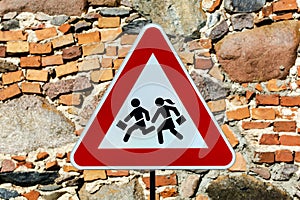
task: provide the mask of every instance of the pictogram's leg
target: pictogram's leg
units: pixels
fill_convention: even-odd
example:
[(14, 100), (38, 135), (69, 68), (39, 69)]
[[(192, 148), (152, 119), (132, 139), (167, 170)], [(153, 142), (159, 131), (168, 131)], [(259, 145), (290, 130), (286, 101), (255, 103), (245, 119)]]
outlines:
[(162, 130), (158, 131), (157, 135), (158, 133), (158, 138), (159, 144), (163, 144), (164, 142), (163, 137)]
[(139, 128), (139, 126), (135, 124), (129, 128), (126, 133), (123, 139), (124, 142), (128, 142), (129, 139), (133, 131)]
[(182, 140), (183, 139), (183, 135), (178, 132), (174, 129), (170, 129), (171, 133), (175, 135), (178, 139)]

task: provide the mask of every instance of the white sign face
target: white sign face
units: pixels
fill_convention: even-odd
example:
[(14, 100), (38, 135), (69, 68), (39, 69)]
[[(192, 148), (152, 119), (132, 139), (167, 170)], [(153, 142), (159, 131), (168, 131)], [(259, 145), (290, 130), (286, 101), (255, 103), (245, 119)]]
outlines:
[[(106, 149), (119, 148), (124, 149), (128, 148), (132, 149), (136, 148), (140, 149), (151, 148), (183, 148), (187, 147), (192, 148), (207, 148), (207, 146), (185, 108), (158, 62), (154, 54), (153, 53), (132, 89), (104, 138), (99, 145), (99, 149)], [(174, 104), (165, 101), (164, 105), (168, 107), (175, 107), (180, 115), (172, 110), (170, 110), (168, 115), (159, 114), (154, 123), (152, 120), (160, 106), (156, 105), (155, 101), (157, 98), (170, 99)], [(134, 115), (125, 123), (125, 118), (136, 108), (131, 105), (132, 99), (138, 99), (140, 103), (138, 107), (141, 107), (149, 112), (149, 120), (146, 119), (145, 113), (136, 113), (137, 115), (141, 114), (143, 117), (138, 117), (137, 121)], [(174, 129), (178, 132), (177, 136), (172, 133), (173, 129), (163, 128), (164, 124), (172, 123), (171, 121), (173, 121)], [(181, 115), (186, 119), (182, 124), (175, 122)], [(136, 125), (141, 120), (145, 121), (145, 132), (142, 127)], [(158, 137), (158, 132), (162, 130), (163, 143), (159, 142)], [(128, 140), (124, 142), (125, 133), (130, 133)], [(117, 126), (120, 120), (123, 125), (122, 129)]]

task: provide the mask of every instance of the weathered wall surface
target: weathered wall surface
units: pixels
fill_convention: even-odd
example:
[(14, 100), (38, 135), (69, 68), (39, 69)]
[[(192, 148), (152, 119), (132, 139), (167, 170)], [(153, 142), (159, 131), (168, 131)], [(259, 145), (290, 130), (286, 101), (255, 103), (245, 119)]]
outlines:
[(0, 78), (0, 199), (73, 199), (147, 199), (149, 194), (149, 172), (134, 170), (79, 170), (70, 165), (70, 152), (110, 82), (124, 59), (142, 27), (151, 21), (161, 24), (170, 37), (170, 39), (228, 139), (236, 153), (236, 163), (227, 170), (157, 170), (157, 199), (191, 199), (195, 200), (218, 199), (300, 199), (299, 171), (300, 155), (299, 115), (300, 111), (300, 62), (298, 52), (300, 7), (295, 0), (261, 1), (235, 0), (165, 1), (127, 0), (49, 1), (11, 1), (1, 0), (0, 5)]

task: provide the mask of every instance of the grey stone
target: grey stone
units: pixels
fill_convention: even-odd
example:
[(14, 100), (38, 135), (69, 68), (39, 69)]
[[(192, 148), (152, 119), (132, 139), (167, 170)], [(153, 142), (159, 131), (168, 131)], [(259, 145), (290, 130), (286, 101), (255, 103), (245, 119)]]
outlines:
[(208, 21), (208, 28), (212, 28), (214, 26), (219, 22), (221, 18), (221, 14), (217, 12), (216, 12), (214, 13), (213, 13), (209, 16)]
[(67, 193), (67, 191), (57, 191), (53, 192), (49, 193), (51, 194), (43, 195), (43, 199), (46, 200), (51, 200), (58, 199), (63, 195)]
[(63, 14), (71, 16), (80, 16), (86, 9), (87, 4), (87, 0), (60, 0), (59, 2), (56, 0), (21, 0), (23, 1), (17, 0), (1, 0), (0, 3), (0, 15), (2, 16), (7, 13), (10, 12), (31, 12), (33, 13), (42, 12), (46, 13), (50, 15), (58, 15)]
[(0, 199), (3, 199), (7, 200), (18, 197), (19, 195), (19, 193), (17, 191), (13, 190), (9, 190), (4, 188), (0, 188)]
[(125, 17), (130, 15), (130, 13), (131, 9), (123, 8), (104, 8), (100, 10), (100, 14), (103, 16), (110, 17), (114, 16)]
[(135, 200), (140, 200), (144, 199), (143, 189), (136, 179), (134, 179), (128, 183), (122, 185), (118, 184), (114, 184), (106, 185), (101, 186), (100, 190), (99, 190), (93, 194), (91, 194), (85, 190), (85, 185), (83, 185), (83, 186), (79, 192), (79, 198), (82, 200), (100, 200), (98, 199), (105, 200), (110, 200), (114, 199), (121, 200), (132, 200), (137, 199)]
[(0, 130), (1, 128), (0, 137), (0, 153), (5, 153), (16, 154), (20, 152), (27, 152), (35, 150), (40, 147), (47, 148), (61, 146), (73, 142), (77, 140), (76, 136), (73, 134), (75, 129), (73, 123), (69, 120), (45, 99), (44, 98), (30, 95), (24, 95), (19, 98), (0, 104)]
[(46, 192), (58, 190), (62, 188), (62, 186), (60, 185), (45, 185), (47, 186), (42, 186), (38, 188), (41, 192), (42, 191)]
[(47, 14), (46, 14), (42, 12), (37, 12), (35, 16), (36, 19), (40, 21), (49, 21), (53, 18)]
[(84, 183), (84, 179), (79, 177), (75, 177), (74, 179), (66, 181), (65, 184), (66, 187), (70, 187), (83, 185)]
[(15, 19), (10, 19), (12, 20), (5, 21), (1, 23), (2, 25), (2, 30), (11, 30), (20, 28), (20, 24), (19, 20)]
[(100, 19), (101, 15), (98, 13), (87, 13), (84, 17), (85, 20), (90, 21), (98, 20), (99, 17)]
[(205, 101), (222, 99), (226, 97), (229, 91), (228, 88), (223, 87), (221, 83), (209, 77), (203, 76), (197, 72), (196, 71), (192, 71), (191, 76), (196, 85), (204, 99), (205, 99)]
[(86, 77), (78, 77), (74, 79), (61, 80), (54, 83), (46, 83), (43, 87), (44, 92), (45, 90), (46, 95), (50, 97), (52, 99), (56, 98), (58, 95), (71, 92), (87, 90), (91, 88), (92, 86), (88, 78)]
[(167, 0), (163, 1), (159, 0), (151, 0), (153, 1), (145, 0), (132, 0), (133, 8), (148, 19), (155, 23), (160, 24), (164, 29), (167, 34), (179, 36), (177, 35), (183, 35), (187, 36), (192, 34), (193, 32), (198, 30), (202, 26), (206, 23), (206, 16), (204, 12), (200, 9), (200, 5), (198, 0), (189, 0), (191, 1), (183, 0)]
[(12, 63), (1, 60), (0, 61), (0, 71), (1, 73), (10, 72), (17, 71), (18, 67), (18, 66)]
[(50, 22), (52, 25), (59, 26), (66, 22), (69, 18), (69, 16), (63, 15), (57, 15), (59, 16), (54, 16), (51, 20)]
[(194, 196), (194, 195), (196, 192), (196, 190), (198, 187), (200, 179), (200, 176), (198, 175), (190, 175), (182, 182), (180, 192), (181, 190), (181, 196), (185, 198)]
[(84, 21), (80, 21), (76, 23), (74, 27), (75, 27), (75, 31), (76, 33), (81, 32), (84, 30), (90, 29), (92, 25), (92, 23)]
[(230, 12), (252, 12), (260, 10), (265, 4), (266, 2), (266, 0), (225, 0), (224, 3), (225, 9)]
[(274, 23), (270, 25), (260, 27), (238, 33), (228, 35), (225, 37), (215, 45), (216, 54), (219, 62), (224, 70), (232, 81), (241, 82), (260, 82), (267, 81), (271, 79), (284, 79), (288, 74), (290, 69), (295, 63), (297, 55), (297, 50), (300, 39), (298, 21), (285, 21)]
[(229, 28), (227, 23), (225, 20), (221, 22), (214, 27), (211, 32), (209, 36), (212, 40), (217, 40), (222, 38), (229, 30)]
[(272, 170), (272, 179), (280, 181), (285, 181), (289, 180), (298, 169), (298, 166), (293, 164), (286, 164), (282, 165), (275, 165)]
[(252, 14), (244, 13), (242, 14), (235, 14), (231, 16), (231, 20), (232, 24), (234, 30), (241, 30), (245, 28), (249, 28), (249, 29), (253, 28), (254, 24), (254, 18)]
[(219, 176), (216, 180), (211, 182), (206, 191), (211, 200), (230, 199), (238, 200), (267, 199), (277, 199), (292, 200), (292, 198), (285, 192), (279, 189), (275, 186), (269, 183), (266, 183), (254, 178), (254, 177), (247, 175), (243, 175), (239, 176)]
[(17, 12), (11, 12), (4, 14), (2, 19), (5, 20), (9, 20), (15, 18), (17, 16)]
[(8, 173), (0, 173), (0, 182), (5, 183), (11, 183), (18, 186), (27, 187), (34, 186), (38, 184), (45, 185), (54, 183), (54, 180), (60, 175), (56, 172), (45, 172), (41, 173), (37, 172), (10, 172)]
[(134, 21), (133, 21), (126, 25), (122, 27), (123, 32), (129, 34), (139, 34), (139, 33), (144, 26), (152, 22), (149, 20), (136, 20)]
[(262, 167), (255, 167), (257, 168), (252, 168), (251, 171), (257, 174), (264, 179), (269, 180), (271, 178), (271, 174), (268, 168)]

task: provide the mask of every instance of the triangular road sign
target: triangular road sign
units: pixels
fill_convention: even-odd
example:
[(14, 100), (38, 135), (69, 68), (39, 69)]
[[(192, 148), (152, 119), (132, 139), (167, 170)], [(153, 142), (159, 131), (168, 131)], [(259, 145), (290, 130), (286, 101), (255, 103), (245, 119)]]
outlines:
[(209, 109), (176, 53), (166, 35), (159, 26), (151, 24), (144, 27), (133, 46), (99, 104), (74, 148), (71, 154), (71, 163), (79, 169), (224, 169), (229, 167), (234, 163), (235, 157), (234, 151), (219, 127)]

